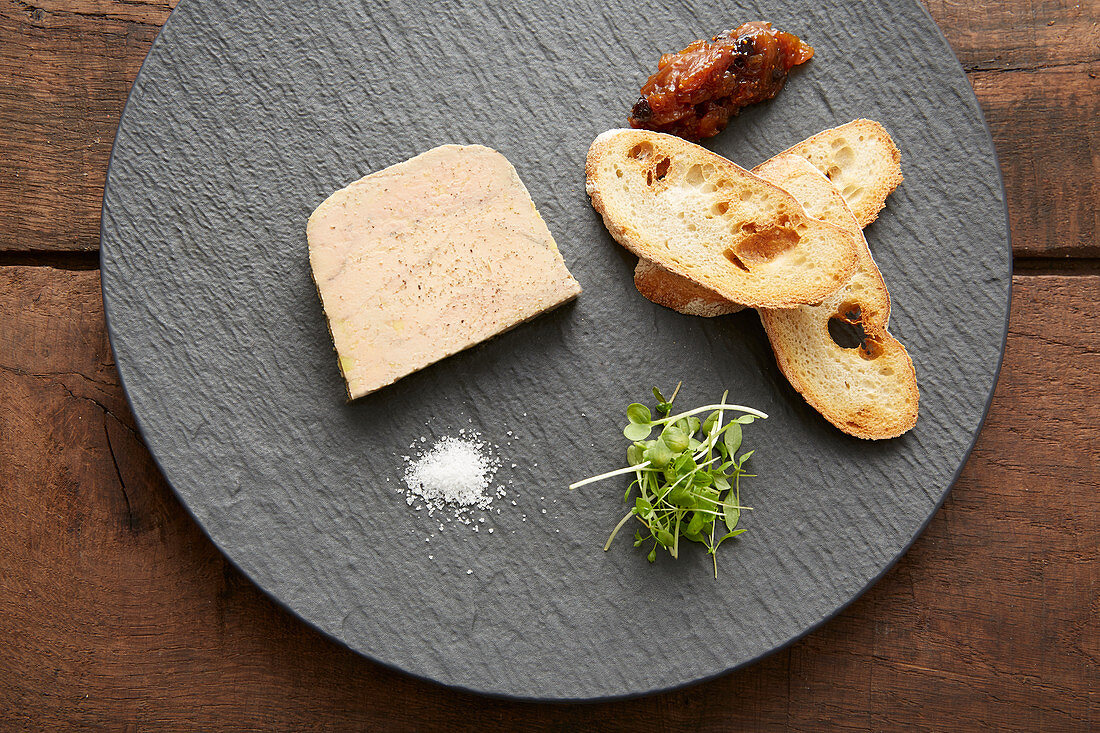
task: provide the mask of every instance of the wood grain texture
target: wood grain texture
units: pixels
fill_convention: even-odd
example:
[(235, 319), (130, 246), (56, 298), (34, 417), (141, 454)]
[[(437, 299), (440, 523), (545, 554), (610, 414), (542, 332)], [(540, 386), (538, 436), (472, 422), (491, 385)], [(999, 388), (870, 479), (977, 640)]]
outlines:
[(0, 433), (0, 637), (9, 641), (0, 658), (0, 729), (111, 728), (472, 730), (490, 727), (530, 730), (733, 730), (1090, 730), (1100, 719), (1095, 691), (1100, 685), (1100, 550), (1100, 407), (1094, 392), (1100, 373), (1100, 276), (1016, 277), (1008, 352), (991, 412), (974, 452), (953, 492), (911, 551), (868, 593), (823, 628), (749, 669), (683, 690), (635, 700), (585, 705), (539, 705), (481, 698), (413, 679), (361, 659), (292, 618), (231, 568), (193, 523), (165, 484), (136, 433), (112, 365), (103, 323), (97, 272), (34, 267), (0, 267)]
[(921, 0), (945, 35), (966, 71), (992, 71), (1030, 70), (1082, 64), (1100, 60), (1100, 6), (1093, 2), (1074, 0), (1009, 0), (974, 2), (955, 0)]
[(995, 141), (1005, 183), (1015, 256), (1092, 257), (1100, 255), (1100, 214), (1096, 204), (1100, 196), (1100, 61), (1093, 61), (1020, 71), (974, 71), (968, 75), (981, 103)]
[[(0, 0), (0, 159), (0, 218), (13, 223), (0, 233), (0, 251), (95, 251), (98, 247), (99, 209), (111, 142), (130, 85), (161, 24), (165, 21), (176, 0)], [(1094, 2), (1020, 0), (968, 2), (925, 0), (968, 72), (993, 132), (1006, 177), (1015, 252), (1025, 256), (1096, 256), (1100, 249), (1097, 239), (1096, 182), (1100, 176), (1100, 88), (1096, 72), (1100, 54), (1100, 6)]]
[(94, 250), (98, 248), (100, 203), (112, 141), (130, 87), (156, 35), (176, 2), (91, 0), (60, 1), (56, 0), (0, 0), (0, 160), (0, 218), (10, 223), (0, 235), (0, 250), (22, 251)]

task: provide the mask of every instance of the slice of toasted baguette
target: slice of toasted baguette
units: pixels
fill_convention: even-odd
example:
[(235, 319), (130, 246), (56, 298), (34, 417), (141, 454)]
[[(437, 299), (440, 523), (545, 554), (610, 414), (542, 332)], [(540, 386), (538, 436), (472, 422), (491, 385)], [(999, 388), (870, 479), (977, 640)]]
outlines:
[[(886, 197), (901, 183), (900, 155), (891, 137), (879, 123), (864, 119), (858, 119), (844, 125), (821, 132), (797, 144), (780, 155), (795, 154), (808, 160), (835, 182), (862, 228), (875, 219), (885, 204)], [(635, 270), (635, 285), (642, 295), (653, 302), (687, 315), (714, 317), (739, 311), (743, 307), (690, 280), (660, 267), (642, 257)], [(760, 165), (752, 171), (758, 174)]]
[(875, 220), (885, 204), (886, 199), (903, 180), (900, 165), (900, 153), (891, 137), (881, 124), (867, 119), (858, 119), (844, 125), (823, 131), (793, 146), (780, 154), (795, 154), (808, 160), (836, 186), (856, 218), (861, 228)]
[(684, 276), (734, 302), (757, 307), (784, 307), (821, 302), (854, 272), (858, 242), (848, 231), (807, 216), (793, 196), (712, 152), (674, 136), (643, 130), (612, 130), (600, 135), (590, 147), (586, 165), (586, 189), (612, 235), (631, 251), (671, 271)]
[(860, 438), (879, 439), (895, 437), (909, 430), (916, 423), (919, 397), (913, 364), (903, 345), (887, 331), (891, 300), (855, 217), (834, 185), (802, 157), (781, 154), (758, 167), (757, 173), (792, 193), (804, 206), (807, 213), (847, 229), (860, 240), (857, 269), (848, 282), (818, 305), (785, 309), (760, 309), (759, 313), (782, 372), (811, 405), (840, 430)]

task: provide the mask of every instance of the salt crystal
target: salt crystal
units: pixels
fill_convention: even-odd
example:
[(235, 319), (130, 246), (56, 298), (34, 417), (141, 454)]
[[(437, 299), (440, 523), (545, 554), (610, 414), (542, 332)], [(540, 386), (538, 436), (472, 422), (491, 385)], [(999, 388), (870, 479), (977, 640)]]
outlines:
[(441, 509), (445, 505), (487, 508), (492, 498), (484, 493), (490, 484), (500, 463), (488, 451), (484, 443), (476, 439), (447, 437), (441, 439), (415, 460), (411, 461), (404, 474), (404, 480), (410, 495), (421, 498), (430, 509)]

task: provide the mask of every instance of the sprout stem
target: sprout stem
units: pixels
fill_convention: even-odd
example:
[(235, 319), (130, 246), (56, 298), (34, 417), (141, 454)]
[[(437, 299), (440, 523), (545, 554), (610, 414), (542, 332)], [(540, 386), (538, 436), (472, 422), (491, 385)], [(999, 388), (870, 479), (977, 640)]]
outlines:
[(633, 515), (633, 511), (629, 512), (621, 519), (612, 532), (604, 546), (604, 551), (608, 550), (616, 535), (625, 524)]
[(597, 476), (591, 477), (569, 485), (570, 490), (592, 483), (619, 475), (629, 473), (644, 468), (651, 463), (647, 461), (635, 466), (630, 466), (605, 473)]
[(658, 425), (676, 421), (685, 417), (691, 416), (704, 411), (713, 410), (734, 410), (763, 419), (768, 418), (767, 414), (749, 407), (742, 406), (722, 403), (724, 404), (713, 404), (693, 409), (682, 413), (651, 421), (650, 425)]

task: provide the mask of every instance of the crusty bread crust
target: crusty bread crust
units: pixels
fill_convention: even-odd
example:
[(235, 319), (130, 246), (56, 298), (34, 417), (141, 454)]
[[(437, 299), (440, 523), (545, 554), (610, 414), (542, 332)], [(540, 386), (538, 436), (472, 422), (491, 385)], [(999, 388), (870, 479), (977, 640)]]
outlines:
[(854, 272), (858, 242), (849, 232), (808, 216), (793, 196), (710, 151), (676, 137), (644, 130), (615, 130), (601, 135), (591, 145), (586, 163), (586, 189), (613, 237), (631, 251), (732, 301), (756, 307), (784, 307), (821, 302)]
[(642, 257), (637, 263), (634, 275), (635, 287), (650, 301), (688, 315), (707, 317), (716, 317), (742, 311), (746, 307), (731, 301), (685, 277), (675, 274)]
[[(787, 309), (760, 309), (759, 313), (780, 368), (797, 391), (831, 423), (846, 433), (865, 439), (893, 438), (911, 429), (917, 420), (919, 395), (913, 363), (903, 345), (887, 331), (891, 303), (883, 278), (875, 263), (855, 217), (835, 187), (818, 170), (801, 157), (782, 154), (756, 168), (760, 175), (789, 191), (804, 204), (807, 212), (843, 227), (858, 237), (861, 244), (857, 270), (848, 282), (819, 305)], [(834, 319), (862, 327), (865, 337), (861, 344), (844, 349), (831, 335), (829, 324)]]
[[(858, 119), (849, 123), (823, 131), (797, 144), (778, 156), (793, 154), (807, 159), (824, 174), (844, 183), (847, 194), (844, 199), (862, 227), (876, 219), (888, 196), (901, 183), (900, 154), (889, 134), (879, 123), (865, 119)], [(649, 300), (687, 315), (714, 317), (741, 310), (739, 305), (689, 279), (659, 267), (643, 259), (639, 260), (635, 273), (635, 284), (640, 293)], [(755, 174), (770, 160), (753, 169)]]

